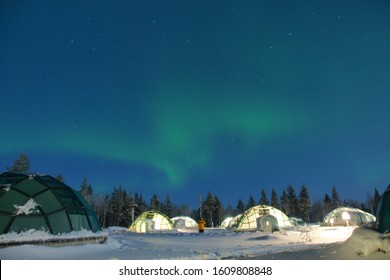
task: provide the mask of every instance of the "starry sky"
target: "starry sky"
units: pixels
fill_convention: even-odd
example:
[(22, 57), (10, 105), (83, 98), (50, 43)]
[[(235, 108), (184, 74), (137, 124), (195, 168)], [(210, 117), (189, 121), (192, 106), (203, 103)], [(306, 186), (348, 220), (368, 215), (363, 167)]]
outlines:
[(184, 1), (180, 0), (164, 1), (31, 1), (5, 0), (0, 2), (0, 119), (2, 127), (0, 141), (0, 164), (4, 172), (23, 151), (28, 153), (32, 171), (53, 175), (62, 174), (68, 184), (78, 189), (84, 176), (97, 192), (109, 192), (118, 185), (143, 193), (146, 199), (156, 192), (163, 200), (168, 193), (175, 204), (197, 204), (200, 193), (204, 196), (210, 191), (218, 196), (223, 203), (235, 205), (240, 197), (246, 202), (251, 193), (257, 201), (263, 188), (269, 196), (273, 187), (279, 195), (290, 184), (298, 190), (305, 183), (313, 200), (320, 199), (335, 185), (342, 199), (365, 200), (367, 192), (384, 191), (390, 181), (390, 6), (389, 1), (312, 1), (253, 0), (249, 1)]

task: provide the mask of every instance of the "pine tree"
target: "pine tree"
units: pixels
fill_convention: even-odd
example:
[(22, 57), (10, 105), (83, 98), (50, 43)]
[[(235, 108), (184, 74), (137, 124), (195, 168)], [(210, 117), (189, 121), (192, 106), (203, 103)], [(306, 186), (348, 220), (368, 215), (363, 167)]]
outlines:
[(167, 194), (164, 202), (161, 207), (163, 213), (169, 217), (172, 217), (171, 213), (172, 211), (173, 205), (172, 207), (172, 202), (171, 202), (169, 194)]
[(375, 187), (374, 191), (374, 195), (372, 197), (371, 193), (367, 193), (367, 197), (366, 206), (361, 208), (361, 210), (364, 210), (366, 208), (367, 208), (367, 212), (369, 212), (374, 215), (376, 215), (378, 203), (380, 199), (380, 196), (378, 191)]
[(252, 195), (251, 194), (248, 200), (248, 203), (246, 209), (246, 210), (251, 208), (256, 205), (256, 203)]
[(129, 227), (134, 220), (135, 216), (135, 214), (134, 210), (136, 206), (135, 201), (134, 203), (134, 198), (131, 191), (128, 192), (125, 188), (123, 191), (123, 198), (122, 213), (121, 218), (120, 225), (127, 227)]
[(144, 212), (145, 212), (147, 208), (146, 203), (141, 193), (135, 192), (134, 197), (134, 201), (137, 206), (135, 208), (135, 217), (137, 217)]
[(332, 201), (329, 195), (327, 194), (325, 194), (324, 199), (324, 211), (325, 213), (323, 214), (330, 212), (332, 207), (331, 203)]
[(175, 205), (173, 205), (172, 212), (171, 216), (173, 217), (181, 215), (189, 216), (195, 219), (195, 220), (199, 219), (199, 211), (197, 210), (190, 210), (189, 206), (187, 205), (182, 204), (177, 206)]
[(65, 182), (64, 177), (60, 174), (59, 174), (54, 178), (63, 183)]
[(110, 197), (109, 208), (110, 216), (110, 220), (109, 222), (110, 226), (119, 226), (122, 220), (123, 214), (124, 194), (123, 189), (121, 185), (118, 186), (120, 187), (114, 187), (113, 191)]
[(10, 173), (11, 172), (28, 173), (30, 168), (30, 164), (29, 159), (26, 152), (22, 152), (19, 157), (19, 158), (13, 161), (13, 165), (11, 167), (7, 167), (7, 169)]
[(373, 211), (374, 213), (372, 214), (376, 215), (378, 207), (379, 201), (380, 201), (382, 197), (379, 193), (376, 187), (374, 190), (374, 198)]
[(312, 222), (316, 222), (317, 223), (322, 222), (322, 221), (324, 217), (324, 205), (323, 201), (320, 200), (315, 202), (312, 205), (310, 213), (310, 217)]
[(237, 212), (236, 214), (240, 214), (245, 212), (245, 206), (241, 198), (238, 199), (240, 200), (238, 200), (236, 208)]
[(216, 226), (220, 225), (221, 221), (221, 214), (223, 210), (222, 207), (222, 205), (218, 197), (215, 194), (214, 198), (213, 215), (213, 225)]
[(79, 191), (82, 196), (86, 199), (87, 195), (87, 191), (88, 185), (87, 179), (84, 177), (82, 182), (80, 186), (80, 190)]
[(159, 199), (157, 195), (155, 194), (154, 193), (151, 199), (150, 204), (150, 205), (149, 209), (151, 210), (155, 210), (160, 211), (160, 208), (161, 204)]
[(304, 184), (301, 188), (301, 189), (298, 200), (298, 204), (299, 210), (302, 216), (301, 216), (304, 220), (305, 222), (309, 222), (310, 220), (309, 214), (311, 210), (311, 203), (309, 195), (308, 189)]
[(88, 184), (87, 193), (87, 201), (92, 207), (93, 201), (93, 189), (91, 184)]
[(92, 205), (93, 203), (93, 190), (91, 185), (87, 182), (86, 178), (84, 178), (81, 184), (80, 189), (80, 193), (88, 203), (88, 204)]
[(270, 203), (267, 197), (266, 193), (264, 189), (262, 189), (261, 194), (260, 200), (259, 203), (261, 205), (269, 205)]
[(203, 207), (203, 211), (204, 217), (206, 221), (206, 224), (210, 226), (213, 226), (213, 218), (215, 203), (214, 198), (211, 192), (209, 191), (205, 200), (203, 204), (202, 202)]
[(296, 216), (298, 211), (297, 200), (298, 202), (297, 197), (295, 191), (295, 190), (292, 185), (289, 185), (287, 188), (287, 198), (288, 204), (287, 202), (288, 208), (288, 210), (286, 214), (289, 216)]
[(106, 220), (109, 208), (109, 195), (98, 195), (95, 199), (94, 197), (93, 209), (95, 212), (101, 226), (102, 227), (107, 227)]
[(331, 210), (335, 209), (341, 206), (341, 201), (338, 193), (335, 186), (332, 187), (331, 204)]
[(274, 188), (273, 187), (271, 194), (271, 206), (277, 209), (280, 209), (280, 205), (278, 197), (276, 192)]
[(290, 205), (289, 207), (289, 202), (286, 191), (284, 189), (283, 191), (280, 199), (281, 205), (280, 204), (281, 208), (282, 212), (283, 212), (287, 215), (289, 215)]
[[(125, 198), (125, 194), (126, 196), (125, 190), (121, 188), (120, 193), (120, 197), (118, 197), (118, 203), (120, 203), (118, 206), (118, 211), (116, 214), (116, 221), (115, 225), (118, 226), (128, 226), (127, 222), (126, 220), (130, 217), (126, 215), (125, 216), (126, 210), (124, 209), (125, 203), (124, 204)], [(121, 185), (120, 187), (122, 187)]]

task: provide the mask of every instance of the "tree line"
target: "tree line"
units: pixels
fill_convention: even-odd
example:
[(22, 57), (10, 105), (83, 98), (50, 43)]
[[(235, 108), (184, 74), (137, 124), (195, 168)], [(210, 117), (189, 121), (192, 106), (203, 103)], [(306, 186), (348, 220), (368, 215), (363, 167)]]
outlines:
[[(261, 189), (259, 198), (257, 199), (251, 194), (245, 203), (240, 197), (235, 205), (224, 205), (216, 194), (209, 191), (204, 199), (201, 199), (198, 209), (191, 209), (186, 205), (179, 205), (172, 202), (169, 193), (162, 200), (157, 194), (153, 194), (148, 203), (144, 198), (142, 193), (130, 191), (121, 185), (113, 187), (112, 191), (107, 194), (95, 194), (92, 186), (85, 177), (81, 183), (78, 190), (95, 212), (102, 227), (119, 226), (127, 227), (142, 213), (148, 210), (156, 210), (161, 212), (170, 217), (182, 215), (189, 216), (196, 220), (200, 218), (205, 219), (207, 226), (218, 226), (227, 217), (232, 217), (239, 214), (256, 205), (269, 205), (278, 209), (285, 213), (287, 216), (300, 218), (306, 222), (321, 222), (326, 214), (336, 208), (343, 206), (355, 207), (375, 215), (377, 210), (378, 203), (381, 196), (375, 187), (373, 194), (368, 192), (366, 202), (360, 202), (346, 199), (342, 200), (335, 186), (332, 187), (329, 194), (325, 194), (322, 200), (312, 202), (310, 196), (308, 187), (304, 184), (297, 191), (294, 186), (290, 185), (279, 196), (273, 187), (271, 191), (268, 195), (265, 189)], [(17, 160), (13, 161), (13, 165), (6, 168), (10, 172), (19, 172), (28, 173), (30, 168), (30, 163), (27, 155), (24, 151)], [(55, 178), (65, 183), (64, 177), (60, 174)]]

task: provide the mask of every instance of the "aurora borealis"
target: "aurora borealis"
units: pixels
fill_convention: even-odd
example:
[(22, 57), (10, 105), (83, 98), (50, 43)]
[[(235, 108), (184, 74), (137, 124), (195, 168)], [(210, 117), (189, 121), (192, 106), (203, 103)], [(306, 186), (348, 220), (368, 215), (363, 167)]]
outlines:
[(150, 195), (156, 193), (163, 198), (168, 192), (176, 203), (197, 203), (199, 195), (210, 191), (219, 196), (223, 202), (235, 204), (239, 196), (245, 201), (251, 193), (257, 200), (263, 187), (269, 195), (273, 187), (279, 193), (290, 184), (298, 189), (305, 182), (312, 197), (319, 199), (335, 185), (343, 198), (362, 200), (375, 187), (383, 191), (390, 182), (390, 4), (385, 1), (254, 1), (2, 1), (0, 5), (0, 94), (2, 131), (0, 141), (0, 163), (4, 171), (22, 151), (27, 151), (33, 171), (53, 175), (62, 174), (69, 185), (77, 188), (84, 177), (99, 191), (110, 191), (118, 185)]

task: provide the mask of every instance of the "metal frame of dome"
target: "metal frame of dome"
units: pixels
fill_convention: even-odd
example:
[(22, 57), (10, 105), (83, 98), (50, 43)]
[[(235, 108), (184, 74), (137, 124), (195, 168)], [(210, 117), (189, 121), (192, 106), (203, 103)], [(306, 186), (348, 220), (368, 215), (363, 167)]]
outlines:
[(20, 232), (31, 229), (42, 230), (47, 231), (53, 234), (65, 233), (80, 230), (87, 230), (96, 232), (101, 230), (99, 223), (94, 212), (91, 207), (79, 193), (67, 185), (49, 175), (23, 174), (8, 172), (0, 174), (0, 234), (11, 232)]
[[(357, 208), (347, 207), (338, 207), (330, 212), (325, 216), (321, 225), (324, 226), (358, 226), (366, 223), (373, 222), (376, 220), (375, 216), (369, 213), (364, 211)], [(348, 214), (348, 219), (345, 219), (345, 214), (343, 218), (343, 213), (349, 213)]]
[(128, 230), (128, 231), (132, 231), (140, 233), (167, 230), (172, 230), (173, 228), (173, 224), (170, 218), (164, 214), (160, 212), (155, 210), (154, 210), (144, 212), (139, 216), (136, 219), (130, 226)]
[(292, 223), (288, 216), (278, 209), (268, 205), (258, 205), (253, 207), (252, 207), (243, 213), (238, 222), (236, 228), (238, 230), (253, 230), (268, 231), (272, 232), (281, 228), (293, 227)]

